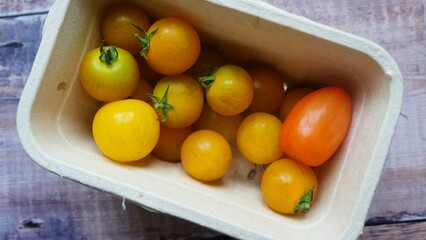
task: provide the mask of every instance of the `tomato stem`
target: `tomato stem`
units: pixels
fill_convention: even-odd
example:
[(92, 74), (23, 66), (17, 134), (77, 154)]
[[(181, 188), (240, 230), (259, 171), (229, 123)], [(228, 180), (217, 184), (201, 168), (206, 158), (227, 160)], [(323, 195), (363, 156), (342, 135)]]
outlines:
[(133, 26), (141, 32), (143, 36), (138, 35), (136, 32), (135, 37), (139, 42), (139, 44), (142, 48), (142, 50), (140, 52), (140, 56), (144, 57), (145, 59), (147, 58), (146, 54), (149, 50), (150, 46), (150, 43), (151, 39), (158, 30), (158, 28), (153, 31), (149, 33), (147, 33), (144, 29), (137, 25), (132, 23)]
[(303, 214), (307, 213), (310, 209), (310, 205), (313, 200), (313, 195), (314, 187), (313, 187), (305, 193), (300, 199), (296, 205), (294, 211), (295, 213), (299, 214)]
[(105, 46), (104, 40), (103, 42), (102, 40), (100, 47), (100, 55), (99, 57), (100, 61), (108, 65), (110, 65), (115, 62), (118, 58), (118, 52), (115, 46)]
[(154, 104), (154, 108), (156, 112), (161, 113), (161, 117), (160, 121), (163, 122), (164, 122), (167, 120), (168, 112), (175, 109), (172, 105), (168, 103), (168, 93), (170, 85), (170, 83), (169, 83), (164, 93), (162, 98), (152, 95), (154, 94), (147, 93), (148, 96), (153, 100)]
[(216, 75), (218, 68), (217, 66), (216, 66), (211, 74), (206, 76), (199, 77), (198, 79), (200, 83), (204, 90), (206, 90), (214, 83)]

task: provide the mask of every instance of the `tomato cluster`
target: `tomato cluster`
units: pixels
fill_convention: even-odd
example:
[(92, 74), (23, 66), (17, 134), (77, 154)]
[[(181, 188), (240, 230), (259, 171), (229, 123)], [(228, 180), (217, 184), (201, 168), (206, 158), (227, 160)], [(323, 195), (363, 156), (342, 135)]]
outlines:
[(220, 179), (227, 173), (233, 160), (232, 147), (233, 143), (245, 159), (257, 165), (267, 166), (262, 173), (260, 187), (265, 203), (276, 212), (285, 214), (306, 213), (318, 191), (318, 181), (313, 168), (322, 164), (329, 159), (343, 142), (349, 128), (352, 116), (351, 98), (343, 88), (332, 86), (317, 89), (309, 88), (286, 89), (282, 76), (270, 66), (243, 66), (230, 62), (212, 47), (202, 45), (198, 32), (189, 22), (177, 17), (163, 17), (152, 23), (142, 9), (132, 4), (118, 3), (106, 11), (102, 19), (101, 30), (104, 39), (100, 47), (88, 52), (81, 62), (80, 79), (83, 87), (89, 95), (103, 103), (93, 119), (92, 128), (94, 141), (103, 154), (114, 161), (125, 162), (140, 160), (151, 154), (170, 162), (180, 162), (187, 173), (195, 179), (205, 182)]

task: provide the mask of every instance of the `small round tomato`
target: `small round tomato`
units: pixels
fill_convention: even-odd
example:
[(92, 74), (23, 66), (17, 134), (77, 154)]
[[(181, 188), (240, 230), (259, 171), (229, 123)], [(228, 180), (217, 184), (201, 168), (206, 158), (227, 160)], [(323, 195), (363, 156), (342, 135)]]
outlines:
[[(241, 67), (236, 65), (228, 64), (229, 65), (224, 65), (218, 68), (217, 72), (213, 76), (201, 80), (203, 86), (207, 87), (206, 94), (207, 102), (214, 111), (222, 115), (229, 116), (240, 114), (249, 107), (253, 99), (254, 93), (254, 86), (253, 81), (249, 74)], [(213, 83), (205, 83), (205, 80), (210, 81), (213, 79)]]
[(154, 102), (153, 100), (154, 107), (157, 111), (165, 126), (175, 129), (188, 127), (194, 123), (199, 117), (202, 111), (204, 102), (204, 93), (198, 81), (186, 74), (179, 74), (177, 75), (166, 76), (159, 81), (154, 88), (153, 92)]
[(196, 122), (195, 122), (194, 126), (196, 130), (207, 129), (212, 130), (217, 132), (227, 139), (229, 142), (233, 141), (236, 137), (239, 125), (243, 121), (244, 117), (241, 113), (233, 116), (224, 116), (219, 114), (212, 110), (208, 104), (204, 104), (203, 110), (200, 116)]
[(184, 128), (178, 129), (172, 129), (162, 125), (160, 127), (160, 136), (156, 146), (153, 150), (153, 153), (158, 157), (163, 160), (171, 162), (177, 162), (180, 160), (181, 148), (184, 141), (190, 134), (194, 132), (194, 130), (192, 126)]
[(134, 92), (130, 95), (131, 98), (138, 99), (146, 102), (151, 101), (149, 94), (152, 94), (153, 90), (153, 87), (148, 82), (141, 78), (139, 81), (138, 85)]
[(264, 201), (271, 209), (279, 213), (285, 214), (306, 213), (308, 212), (311, 206), (311, 202), (315, 199), (318, 189), (318, 183), (317, 178), (314, 172), (311, 168), (296, 162), (290, 159), (280, 159), (270, 164), (263, 173), (261, 181), (261, 190)]
[(132, 55), (127, 51), (123, 49), (110, 46), (102, 46), (90, 51), (85, 55), (80, 65), (80, 80), (84, 88), (88, 94), (99, 101), (108, 102), (127, 98), (137, 87), (139, 80), (139, 69), (136, 61)]
[(283, 123), (279, 136), (281, 149), (291, 158), (308, 166), (319, 166), (329, 159), (335, 152), (344, 140), (349, 128), (352, 116), (352, 105), (350, 96), (345, 90), (339, 87), (325, 87), (320, 89), (316, 90), (302, 98), (293, 108)]
[(105, 41), (110, 45), (114, 45), (118, 47), (122, 48), (128, 51), (132, 54), (137, 54), (140, 50), (139, 41), (135, 38), (135, 34), (139, 32), (132, 24), (134, 24), (146, 30), (150, 28), (150, 22), (147, 16), (144, 11), (137, 6), (129, 3), (117, 3), (108, 8), (106, 12), (103, 15), (101, 26), (102, 34)]
[(247, 71), (253, 79), (254, 85), (254, 96), (252, 101), (250, 105), (247, 110), (248, 113), (261, 112), (271, 113), (275, 113), (279, 108), (283, 100), (285, 94), (284, 87), (284, 83), (278, 73), (271, 69), (266, 67), (252, 67), (247, 69)]
[(121, 162), (126, 162), (135, 161), (143, 158), (149, 154), (154, 148), (159, 138), (160, 124), (156, 113), (150, 105), (142, 101), (134, 99), (126, 99), (112, 102), (105, 104), (97, 111), (92, 124), (92, 130), (95, 143), (104, 155), (113, 160)]
[(147, 33), (142, 31), (143, 37), (138, 36), (142, 45), (146, 46), (141, 50), (141, 55), (145, 56), (147, 64), (155, 71), (164, 75), (171, 75), (183, 73), (191, 67), (196, 61), (199, 56), (201, 47), (201, 42), (198, 33), (191, 24), (182, 19), (175, 17), (166, 17), (158, 20), (152, 24)]
[(257, 164), (268, 164), (280, 158), (282, 154), (278, 140), (279, 132), (282, 124), (280, 120), (273, 115), (268, 113), (259, 112), (248, 115), (239, 126), (236, 139), (238, 149), (245, 158), (250, 161)]
[(187, 137), (187, 139), (183, 142), (181, 152), (181, 160), (184, 168), (189, 175), (198, 180), (203, 181), (212, 181), (220, 178), (225, 175), (231, 165), (232, 157), (232, 150), (227, 140), (217, 132), (210, 130), (198, 130)]
[(186, 73), (192, 76), (196, 79), (206, 76), (211, 75), (216, 69), (225, 64), (225, 61), (223, 57), (217, 51), (212, 48), (205, 46), (204, 45), (201, 49), (200, 55), (195, 63)]
[(281, 121), (284, 121), (287, 116), (291, 110), (296, 104), (297, 102), (305, 96), (313, 91), (313, 89), (309, 88), (299, 88), (292, 90), (287, 93), (286, 94), (281, 104), (280, 108), (280, 112), (279, 114)]

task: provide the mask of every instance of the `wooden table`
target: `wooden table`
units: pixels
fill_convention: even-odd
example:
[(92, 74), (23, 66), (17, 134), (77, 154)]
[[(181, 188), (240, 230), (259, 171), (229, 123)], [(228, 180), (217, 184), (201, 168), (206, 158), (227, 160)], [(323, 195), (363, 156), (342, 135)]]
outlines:
[[(18, 137), (15, 123), (17, 106), (41, 39), (41, 30), (48, 11), (54, 0), (0, 0), (0, 239), (138, 239), (177, 238), (192, 239), (205, 238), (218, 239), (223, 237), (218, 233), (180, 219), (159, 213), (154, 213), (129, 203), (124, 203), (119, 197), (84, 186), (46, 171), (32, 161), (23, 150)], [(426, 0), (379, 0), (371, 1), (335, 0), (321, 1), (299, 0), (266, 0), (272, 4), (291, 12), (371, 40), (381, 45), (396, 59), (405, 80), (404, 104), (383, 173), (368, 214), (361, 239), (426, 239), (426, 59)]]

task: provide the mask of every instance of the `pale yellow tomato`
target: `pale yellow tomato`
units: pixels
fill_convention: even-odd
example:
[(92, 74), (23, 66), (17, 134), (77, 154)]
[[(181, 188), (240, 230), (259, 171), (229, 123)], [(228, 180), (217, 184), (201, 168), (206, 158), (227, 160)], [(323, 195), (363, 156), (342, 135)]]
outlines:
[(157, 114), (149, 104), (140, 100), (132, 99), (120, 100), (108, 103), (104, 105), (97, 111), (92, 124), (92, 131), (95, 143), (104, 155), (113, 160), (121, 162), (127, 162), (139, 160), (147, 156), (154, 148), (158, 141), (160, 130), (160, 125)]

